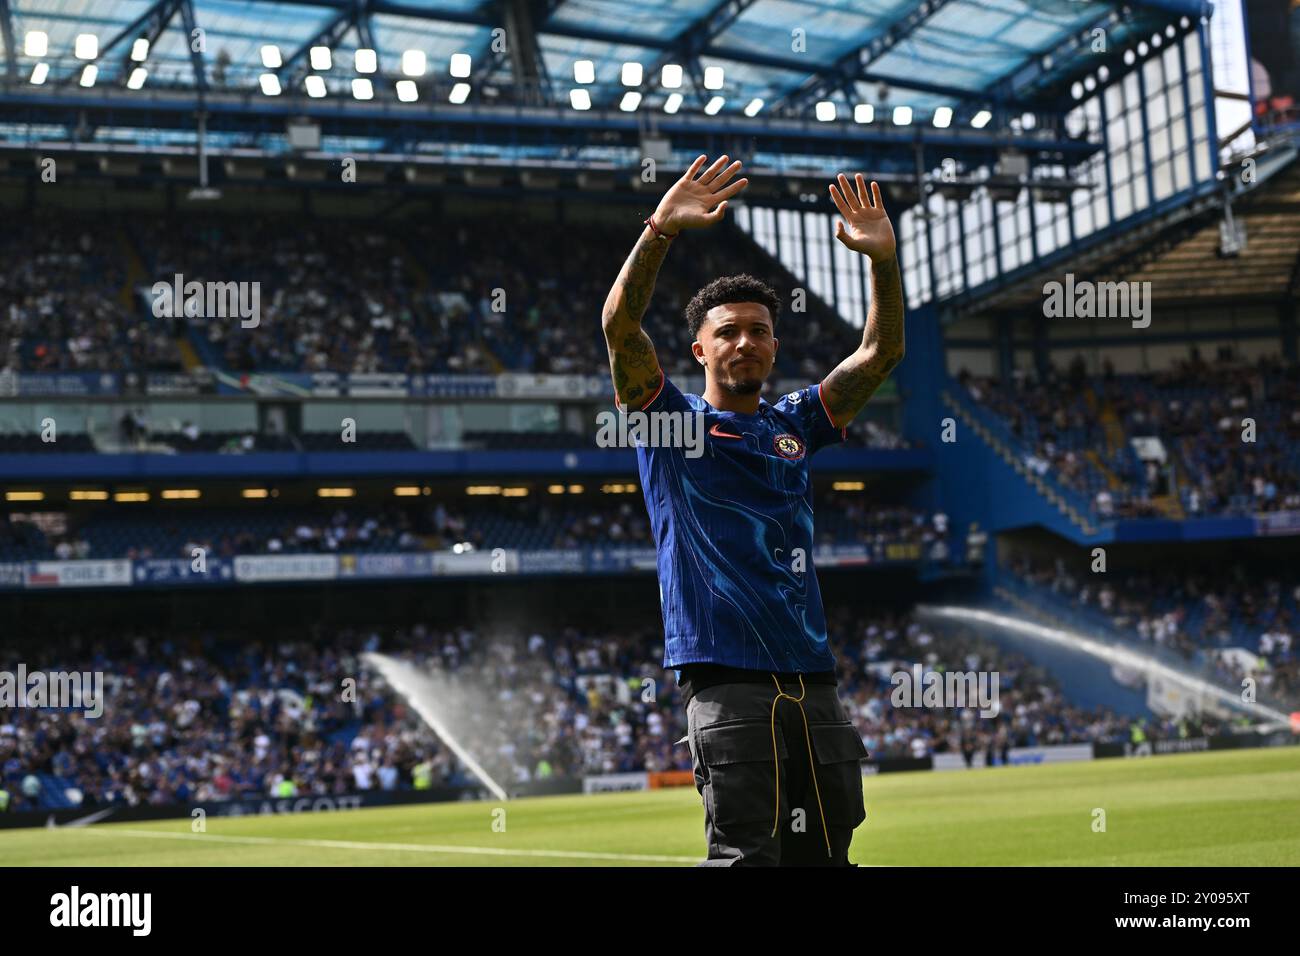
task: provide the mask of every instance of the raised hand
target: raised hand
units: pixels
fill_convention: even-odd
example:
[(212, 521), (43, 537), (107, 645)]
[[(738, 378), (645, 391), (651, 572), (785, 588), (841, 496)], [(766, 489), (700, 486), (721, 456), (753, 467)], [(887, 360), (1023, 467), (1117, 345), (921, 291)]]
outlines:
[(725, 214), (728, 200), (741, 192), (748, 184), (748, 179), (744, 178), (731, 182), (743, 165), (739, 160), (727, 165), (728, 156), (723, 155), (696, 177), (708, 157), (701, 155), (663, 197), (655, 213), (654, 222), (663, 233), (674, 234), (683, 229), (699, 228), (719, 222)]
[(884, 261), (894, 257), (896, 250), (896, 241), (892, 225), (884, 209), (881, 193), (877, 182), (871, 181), (869, 193), (863, 175), (855, 174), (856, 191), (843, 173), (837, 176), (838, 183), (829, 186), (831, 197), (843, 219), (837, 222), (836, 238), (851, 250), (867, 255), (874, 261)]

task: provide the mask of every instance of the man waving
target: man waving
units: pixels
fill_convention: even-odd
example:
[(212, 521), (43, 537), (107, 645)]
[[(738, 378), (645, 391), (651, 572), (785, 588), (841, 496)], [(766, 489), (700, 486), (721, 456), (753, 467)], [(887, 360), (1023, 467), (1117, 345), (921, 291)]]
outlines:
[(706, 371), (703, 395), (683, 394), (663, 373), (642, 322), (659, 269), (678, 233), (721, 222), (729, 200), (745, 189), (740, 163), (700, 156), (665, 195), (641, 234), (606, 300), (602, 320), (618, 402), (628, 410), (702, 415), (706, 453), (689, 457), (681, 447), (637, 447), (639, 471), (658, 551), (657, 567), (665, 634), (665, 667), (675, 669), (687, 701), (688, 736), (697, 788), (703, 796), (709, 865), (846, 865), (853, 831), (865, 817), (860, 766), (866, 750), (837, 697), (834, 664), (814, 568), (811, 454), (843, 439), (844, 430), (903, 356), (903, 306), (895, 239), (877, 184), (840, 175), (829, 191), (842, 217), (836, 239), (872, 261), (872, 302), (861, 346), (822, 380), (769, 403), (759, 395), (775, 361), (780, 298), (767, 284), (749, 275), (722, 276), (698, 291), (685, 310), (695, 358)]

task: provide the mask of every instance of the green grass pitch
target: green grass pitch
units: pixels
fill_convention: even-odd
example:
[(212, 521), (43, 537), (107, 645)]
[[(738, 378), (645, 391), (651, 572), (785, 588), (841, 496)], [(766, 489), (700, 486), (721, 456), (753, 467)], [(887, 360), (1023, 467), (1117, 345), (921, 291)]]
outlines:
[[(1237, 866), (1300, 864), (1300, 748), (1289, 747), (938, 773), (904, 773), (865, 778), (868, 820), (857, 830), (850, 858), (863, 865), (1182, 865)], [(75, 828), (0, 831), (0, 865), (138, 866), (307, 865), (605, 866), (692, 865), (704, 854), (702, 807), (693, 788), (653, 792), (412, 806), (310, 814), (207, 819), (207, 833), (194, 834), (189, 820), (112, 824)], [(505, 807), (505, 832), (493, 830), (494, 809)], [(1105, 833), (1093, 830), (1096, 808), (1105, 810)]]

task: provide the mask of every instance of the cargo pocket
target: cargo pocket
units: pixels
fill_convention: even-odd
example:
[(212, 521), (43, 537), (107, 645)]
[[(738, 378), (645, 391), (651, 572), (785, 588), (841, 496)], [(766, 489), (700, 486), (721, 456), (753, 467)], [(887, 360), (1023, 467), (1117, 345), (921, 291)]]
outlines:
[[(776, 785), (771, 724), (767, 720), (746, 720), (706, 726), (698, 730), (701, 763), (707, 768), (707, 783), (703, 794), (707, 811), (718, 826), (772, 820), (775, 812)], [(777, 754), (784, 763), (787, 753), (782, 735), (777, 733)]]
[(811, 723), (809, 729), (818, 764), (818, 773), (824, 810), (828, 824), (857, 827), (866, 817), (860, 761), (869, 756), (856, 729), (850, 721), (825, 723)]

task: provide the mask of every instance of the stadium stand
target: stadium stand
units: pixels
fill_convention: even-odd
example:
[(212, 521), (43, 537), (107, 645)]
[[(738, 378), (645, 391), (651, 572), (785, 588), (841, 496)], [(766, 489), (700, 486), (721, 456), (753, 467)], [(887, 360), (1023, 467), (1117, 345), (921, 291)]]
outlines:
[(0, 372), (102, 371), (112, 369), (180, 370), (182, 363), (172, 323), (143, 322), (127, 291), (129, 268), (123, 253), (121, 225), (111, 215), (89, 220), (84, 217), (43, 215), (40, 230), (10, 230), (0, 240)]
[[(1103, 579), (1072, 573), (1063, 561), (1048, 562), (1021, 557), (1009, 561), (1008, 572), (1030, 587), (1037, 600), (1047, 605), (1060, 602), (1078, 612), (1078, 619), (1124, 636), (1141, 646), (1165, 648), (1225, 686), (1240, 687), (1243, 676), (1255, 676), (1264, 690), (1300, 708), (1300, 641), (1296, 640), (1300, 616), (1300, 578), (1292, 568), (1269, 568), (1239, 563), (1213, 568), (1154, 567), (1137, 571), (1108, 573)], [(1234, 655), (1221, 653), (1237, 647), (1255, 659), (1247, 667)]]
[[(319, 372), (363, 373), (534, 372), (565, 374), (599, 372), (609, 363), (598, 320), (605, 293), (625, 254), (626, 229), (596, 224), (569, 231), (571, 242), (539, 246), (526, 236), (484, 233), (468, 218), (434, 225), (323, 218), (306, 231), (300, 223), (271, 217), (186, 216), (88, 224), (87, 216), (49, 212), (49, 233), (37, 244), (9, 242), (0, 294), (10, 317), (0, 343), (1, 371), (108, 370), (180, 370), (183, 344), (206, 367), (232, 373)], [(662, 281), (645, 323), (670, 374), (695, 374), (684, 317), (685, 306), (695, 291), (719, 274), (751, 271), (786, 293), (799, 282), (738, 229), (729, 226), (731, 243), (702, 247)], [(779, 370), (792, 379), (818, 380), (853, 348), (856, 334), (816, 299), (807, 314), (786, 314)], [(257, 283), (260, 316), (256, 326), (244, 328), (235, 316), (171, 316), (176, 275), (186, 283)], [(538, 231), (560, 228), (543, 220), (532, 224)], [(56, 313), (64, 326), (41, 321)]]
[[(690, 769), (689, 753), (673, 744), (684, 732), (684, 713), (676, 686), (659, 667), (659, 639), (651, 632), (582, 633), (570, 628), (489, 637), (474, 626), (441, 631), (416, 623), (381, 635), (376, 629), (316, 630), (305, 639), (198, 632), (174, 634), (143, 630), (126, 635), (67, 635), (59, 669), (105, 671), (111, 696), (133, 702), (90, 722), (75, 712), (15, 709), (0, 726), (0, 781), (17, 796), (17, 809), (208, 802), (244, 796), (332, 795), (370, 790), (464, 785), (472, 782), (464, 766), (358, 656), (379, 649), (475, 689), (480, 710), (464, 722), (473, 729), (465, 742), (499, 778), (509, 782), (645, 769)], [(989, 751), (991, 765), (1006, 762), (1007, 747), (1125, 739), (1137, 732), (1153, 740), (1214, 726), (1212, 721), (1132, 721), (1109, 712), (1071, 707), (1047, 673), (958, 627), (924, 628), (906, 613), (863, 616), (859, 609), (844, 608), (830, 620), (844, 700), (869, 752), (880, 757)], [(978, 722), (967, 709), (915, 710), (890, 706), (891, 674), (919, 663), (930, 669), (997, 670), (1001, 676), (1001, 715)], [(338, 674), (357, 674), (356, 703), (344, 703), (336, 689)], [(660, 682), (654, 701), (646, 704), (639, 695), (646, 676)]]
[[(1300, 365), (1266, 358), (1253, 365), (1231, 361), (1208, 364), (1196, 356), (1168, 371), (1146, 375), (1086, 375), (1080, 360), (1064, 374), (1041, 382), (1026, 374), (1005, 382), (960, 376), (969, 395), (1002, 417), (1027, 466), (1040, 475), (1050, 473), (1067, 486), (1091, 498), (1098, 517), (1139, 516), (1169, 513), (1157, 507), (1156, 499), (1175, 497), (1186, 515), (1237, 514), (1300, 508)], [(1159, 438), (1169, 465), (1138, 458), (1133, 439)], [(1247, 417), (1254, 422), (1255, 436), (1248, 444), (1241, 439)]]
[[(49, 534), (31, 518), (0, 513), (0, 561), (124, 558), (191, 558), (196, 547), (218, 557), (254, 554), (331, 553), (379, 553), (387, 551), (436, 551), (467, 543), (478, 549), (499, 547), (525, 549), (637, 546), (655, 546), (641, 501), (588, 496), (549, 501), (545, 498), (501, 499), (469, 497), (408, 506), (358, 505), (339, 509), (277, 506), (269, 512), (251, 508), (188, 508), (82, 512), (41, 512), (45, 519), (58, 516), (63, 531)], [(818, 497), (818, 544), (866, 544), (877, 559), (883, 560), (890, 545), (916, 545), (916, 555), (946, 561), (952, 549), (944, 520), (904, 507), (873, 506), (854, 495), (828, 491)]]

